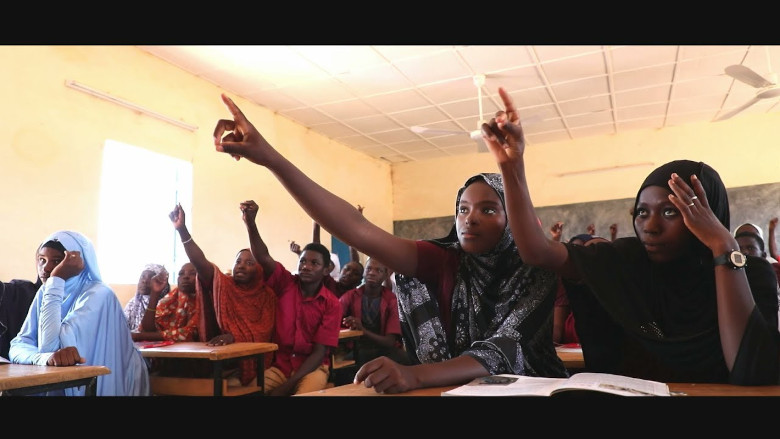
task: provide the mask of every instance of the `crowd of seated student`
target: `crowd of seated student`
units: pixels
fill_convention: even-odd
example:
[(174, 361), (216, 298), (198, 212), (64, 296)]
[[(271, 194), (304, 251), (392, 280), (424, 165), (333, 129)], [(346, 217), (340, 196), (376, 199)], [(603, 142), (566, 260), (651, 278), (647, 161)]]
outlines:
[[(520, 122), (508, 93), (498, 90), (507, 111), (483, 126), (483, 136), (502, 172), (472, 175), (457, 192), (453, 228), (448, 236), (432, 240), (410, 240), (393, 236), (361, 218), (361, 211), (316, 184), (269, 145), (228, 97), (222, 97), (234, 120), (219, 120), (214, 132), (217, 151), (248, 159), (271, 170), (319, 226), (319, 221), (368, 255), (364, 284), (342, 289), (327, 282), (331, 252), (315, 241), (300, 250), (297, 275), (272, 258), (256, 227), (257, 204), (251, 200), (239, 203), (251, 246), (238, 252), (231, 275), (223, 274), (204, 254), (186, 228), (183, 209), (178, 204), (169, 215), (190, 260), (180, 271), (177, 287), (168, 293), (167, 272), (162, 266), (145, 266), (136, 294), (123, 311), (111, 289), (101, 279), (91, 243), (79, 233), (63, 231), (51, 235), (38, 247), (39, 274), (37, 294), (7, 353), (13, 362), (45, 365), (105, 364), (113, 373), (98, 380), (98, 395), (149, 395), (149, 375), (133, 340), (200, 340), (216, 346), (241, 341), (274, 341), (280, 348), (268, 358), (263, 378), (267, 395), (289, 395), (324, 389), (329, 375), (329, 350), (337, 347), (339, 324), (364, 331), (355, 379), (379, 392), (396, 393), (421, 387), (460, 384), (483, 375), (506, 373), (558, 377), (569, 375), (555, 353), (554, 311), (556, 284), (561, 278), (576, 321), (576, 334), (583, 347), (586, 369), (670, 382), (727, 382), (744, 385), (778, 384), (780, 337), (778, 330), (778, 278), (767, 260), (760, 228), (745, 223), (730, 234), (726, 188), (715, 170), (700, 161), (675, 160), (652, 171), (638, 190), (632, 210), (635, 237), (616, 238), (616, 224), (610, 227), (612, 241), (588, 233), (561, 243), (562, 222), (551, 227), (552, 240), (538, 228), (525, 177), (523, 157), (525, 142)], [(240, 360), (236, 380), (245, 386), (257, 379), (254, 360)], [(398, 295), (382, 286), (391, 268), (398, 273)], [(770, 256), (775, 257), (775, 217), (770, 222)], [(746, 255), (747, 265), (729, 256), (739, 248)], [(110, 336), (87, 340), (78, 334), (93, 334), (99, 330)], [(109, 314), (108, 320), (97, 329), (95, 314)], [(0, 331), (11, 321), (0, 313)], [(78, 388), (57, 393), (78, 394)]]

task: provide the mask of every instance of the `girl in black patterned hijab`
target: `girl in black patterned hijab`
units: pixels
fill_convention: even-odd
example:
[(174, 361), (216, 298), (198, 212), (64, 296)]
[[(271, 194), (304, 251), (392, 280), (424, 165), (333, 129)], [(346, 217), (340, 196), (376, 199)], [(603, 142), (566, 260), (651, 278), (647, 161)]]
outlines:
[[(434, 363), (466, 354), (477, 360), (492, 374), (504, 373), (537, 376), (565, 376), (565, 370), (557, 356), (552, 339), (552, 316), (557, 278), (554, 273), (525, 265), (520, 258), (505, 217), (503, 181), (499, 173), (482, 173), (469, 178), (458, 192), (455, 207), (455, 222), (448, 237), (427, 241), (418, 241), (418, 270), (415, 277), (400, 275), (396, 277), (400, 316), (406, 349), (415, 363)], [(471, 241), (486, 236), (487, 221), (469, 211), (490, 209), (497, 222), (491, 226), (494, 238), (483, 242), (483, 248), (475, 248)], [(479, 183), (484, 193), (491, 194), (495, 200), (491, 206), (473, 196), (463, 195), (473, 183)]]

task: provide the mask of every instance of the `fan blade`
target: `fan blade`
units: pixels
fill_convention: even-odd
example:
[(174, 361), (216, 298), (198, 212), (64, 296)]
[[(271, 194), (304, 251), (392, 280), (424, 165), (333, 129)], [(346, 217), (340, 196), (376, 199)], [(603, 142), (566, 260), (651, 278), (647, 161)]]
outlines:
[(725, 73), (735, 79), (757, 88), (761, 88), (774, 85), (774, 84), (751, 69), (742, 65), (730, 65), (725, 68)]
[(461, 131), (447, 130), (433, 129), (425, 127), (419, 126), (411, 126), (410, 129), (413, 132), (420, 134), (427, 134), (450, 135), (467, 135), (468, 133)]
[(728, 119), (739, 113), (744, 110), (761, 100), (759, 97), (755, 97), (749, 101), (741, 106), (723, 115), (714, 121), (719, 121), (723, 120)]

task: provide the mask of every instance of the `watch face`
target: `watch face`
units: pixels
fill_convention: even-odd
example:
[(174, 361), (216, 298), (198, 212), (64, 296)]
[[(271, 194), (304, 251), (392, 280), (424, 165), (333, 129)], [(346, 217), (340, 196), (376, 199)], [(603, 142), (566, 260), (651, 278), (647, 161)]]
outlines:
[(735, 251), (730, 254), (730, 256), (731, 260), (734, 265), (738, 267), (744, 266), (746, 262), (746, 258), (745, 257), (742, 253)]

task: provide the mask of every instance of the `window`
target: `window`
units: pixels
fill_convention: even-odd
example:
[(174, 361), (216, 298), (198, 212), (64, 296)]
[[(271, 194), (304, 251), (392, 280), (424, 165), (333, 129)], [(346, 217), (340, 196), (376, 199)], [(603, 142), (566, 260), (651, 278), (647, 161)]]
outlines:
[(99, 206), (98, 232), (96, 246), (101, 274), (104, 281), (111, 284), (137, 284), (143, 266), (149, 263), (163, 264), (170, 274), (170, 282), (175, 284), (177, 271), (188, 259), (168, 216), (176, 203), (181, 203), (185, 211), (187, 224), (191, 228), (192, 172), (192, 163), (113, 140), (107, 140), (104, 147)]

